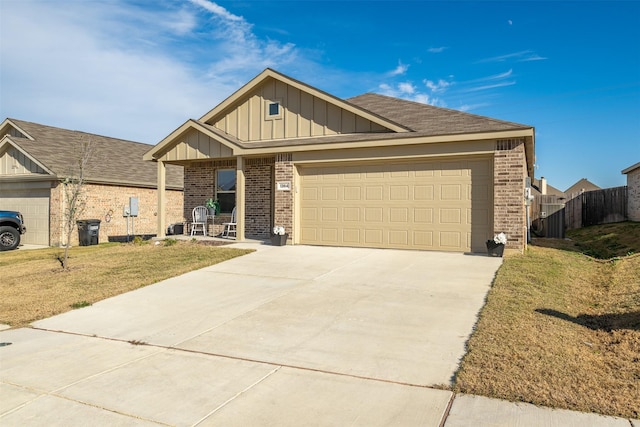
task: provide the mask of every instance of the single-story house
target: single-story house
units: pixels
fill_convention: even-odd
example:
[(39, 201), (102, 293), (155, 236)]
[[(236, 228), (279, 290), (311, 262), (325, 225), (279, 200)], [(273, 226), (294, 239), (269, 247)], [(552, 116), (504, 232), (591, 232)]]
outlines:
[[(78, 219), (100, 219), (99, 241), (104, 242), (111, 238), (137, 234), (155, 234), (157, 221), (157, 168), (142, 158), (151, 146), (145, 144), (7, 118), (0, 125), (0, 208), (20, 211), (24, 216), (27, 232), (22, 238), (22, 243), (57, 246), (65, 243), (63, 229), (67, 204), (63, 181), (78, 173), (77, 165), (82, 153), (82, 143), (91, 144), (89, 161), (85, 169), (85, 184), (83, 188), (84, 209)], [(173, 165), (167, 168), (165, 191), (167, 211), (162, 214), (173, 222), (183, 221), (183, 167)], [(139, 211), (137, 217), (124, 217), (124, 208), (129, 206), (130, 198), (137, 198)], [(71, 244), (78, 244), (78, 234), (73, 232)]]
[(582, 178), (574, 184), (567, 189), (564, 192), (568, 199), (572, 199), (585, 192), (592, 191), (601, 190), (601, 188), (595, 184), (594, 184), (587, 179), (586, 178)]
[(640, 221), (640, 162), (635, 164), (623, 170), (622, 169), (622, 174), (626, 174), (627, 184), (627, 216), (630, 221)]
[[(146, 153), (145, 159), (157, 162), (160, 214), (167, 203), (165, 192), (165, 170), (171, 164), (185, 167), (184, 207), (186, 216), (209, 196), (221, 201), (224, 222), (234, 205), (237, 211), (237, 236), (239, 240), (249, 237), (267, 238), (274, 226), (284, 226), (291, 244), (419, 249), (468, 252), (486, 252), (485, 241), (503, 231), (508, 237), (507, 248), (522, 251), (526, 244), (525, 181), (534, 174), (534, 127), (369, 93), (344, 100), (273, 70), (268, 68), (200, 118), (188, 120)], [(159, 236), (166, 229), (167, 219), (159, 215), (157, 230)]]

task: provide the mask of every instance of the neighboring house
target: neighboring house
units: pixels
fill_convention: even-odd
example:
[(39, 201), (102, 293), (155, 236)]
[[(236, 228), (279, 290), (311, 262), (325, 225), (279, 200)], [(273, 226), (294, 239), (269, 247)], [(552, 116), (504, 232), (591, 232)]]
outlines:
[[(99, 241), (104, 242), (111, 238), (127, 235), (127, 220), (123, 215), (123, 208), (129, 205), (129, 197), (137, 197), (139, 202), (139, 216), (129, 223), (129, 233), (144, 234), (155, 234), (157, 221), (157, 167), (141, 159), (150, 146), (145, 144), (52, 127), (9, 118), (0, 123), (0, 208), (18, 210), (24, 215), (27, 231), (21, 242), (56, 246), (64, 244), (63, 224), (67, 207), (62, 182), (66, 178), (77, 175), (82, 143), (89, 142), (93, 147), (91, 157), (86, 169), (86, 182), (83, 193), (85, 208), (78, 219), (101, 219)], [(172, 221), (183, 221), (183, 168), (178, 166), (167, 168), (165, 196), (168, 200), (167, 211), (162, 214)], [(75, 231), (70, 242), (77, 245), (79, 235)]]
[(566, 190), (564, 192), (569, 200), (585, 192), (597, 190), (601, 189), (600, 187), (592, 183), (585, 178), (582, 178), (577, 182)]
[(634, 221), (640, 221), (640, 162), (623, 170), (622, 169), (622, 174), (626, 174), (627, 178), (627, 215), (629, 220)]
[(565, 193), (549, 184), (545, 178), (541, 177), (540, 179), (533, 179), (532, 181), (533, 195), (538, 197), (541, 196), (547, 196), (556, 200), (560, 202), (564, 202), (567, 197)]
[[(274, 225), (284, 226), (292, 244), (486, 252), (485, 241), (501, 231), (508, 235), (508, 248), (522, 251), (526, 244), (525, 177), (533, 177), (534, 153), (534, 127), (369, 93), (345, 101), (271, 69), (267, 69), (198, 120), (189, 119), (147, 153), (144, 158), (158, 163), (160, 190), (165, 167), (172, 164), (185, 166), (185, 216), (208, 197), (216, 197), (221, 201), (223, 217), (236, 205), (238, 239), (268, 237)], [(157, 233), (164, 233), (168, 221), (160, 216)], [(167, 203), (163, 191), (159, 191), (160, 205)]]

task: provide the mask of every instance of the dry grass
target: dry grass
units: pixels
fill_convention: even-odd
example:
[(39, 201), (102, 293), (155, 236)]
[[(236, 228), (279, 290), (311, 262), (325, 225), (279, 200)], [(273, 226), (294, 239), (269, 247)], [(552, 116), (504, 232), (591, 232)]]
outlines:
[(624, 232), (625, 239), (631, 235), (630, 246), (610, 240), (605, 246), (618, 247), (618, 251), (634, 252), (640, 244), (640, 224), (592, 227), (589, 233), (575, 235), (569, 251), (555, 248), (531, 246), (525, 255), (506, 258), (497, 275), (473, 335), (468, 343), (468, 351), (457, 374), (454, 388), (458, 391), (561, 408), (634, 418), (640, 417), (640, 253), (604, 261), (595, 259), (575, 251), (575, 246), (584, 250), (607, 239), (598, 237)]
[(0, 252), (0, 269), (2, 276), (0, 291), (0, 322), (15, 327), (24, 326), (34, 321), (77, 308), (193, 270), (218, 263), (247, 253), (251, 251), (185, 242), (178, 242), (174, 244), (125, 244), (113, 243), (82, 247), (74, 247), (70, 249), (69, 270), (63, 271), (57, 258), (61, 255), (62, 249), (56, 248), (22, 251)]

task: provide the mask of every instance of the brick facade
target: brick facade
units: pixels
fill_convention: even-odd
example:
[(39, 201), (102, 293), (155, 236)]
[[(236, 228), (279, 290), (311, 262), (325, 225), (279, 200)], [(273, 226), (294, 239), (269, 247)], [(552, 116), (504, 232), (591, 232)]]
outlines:
[(275, 163), (275, 182), (287, 182), (291, 183), (291, 188), (289, 191), (283, 190), (276, 190), (274, 200), (274, 225), (282, 226), (289, 235), (289, 241), (294, 240), (294, 195), (295, 191), (294, 174), (294, 167), (291, 153), (276, 154)]
[(519, 139), (497, 140), (494, 155), (494, 234), (502, 232), (507, 236), (507, 243), (506, 248), (522, 251), (526, 248), (526, 215), (524, 199), (525, 177), (527, 177), (524, 141)]
[[(269, 237), (273, 225), (283, 226), (288, 234), (290, 241), (294, 239), (294, 197), (295, 191), (294, 166), (290, 152), (273, 157), (245, 159), (245, 236), (255, 238), (264, 238)], [(524, 201), (524, 191), (526, 172), (526, 162), (524, 141), (520, 139), (496, 141), (494, 156), (494, 214), (493, 218), (494, 234), (504, 232), (508, 238), (507, 249), (523, 251), (526, 246), (526, 207)], [(215, 196), (215, 170), (236, 168), (235, 160), (217, 160), (206, 162), (199, 162), (185, 167), (184, 216), (190, 222), (192, 209), (196, 206), (204, 204), (207, 199)], [(215, 218), (214, 230), (208, 230), (218, 235), (222, 230), (222, 223), (230, 220), (229, 214), (221, 214)], [(288, 182), (292, 185), (290, 191), (274, 189), (277, 182)]]
[(246, 189), (245, 200), (246, 208), (245, 229), (245, 233), (248, 237), (261, 238), (268, 238), (271, 234), (273, 223), (272, 210), (273, 180), (274, 157), (269, 158), (246, 159), (245, 164), (245, 185)]
[[(78, 216), (78, 219), (100, 219), (99, 243), (107, 242), (111, 238), (120, 238), (127, 235), (127, 218), (129, 222), (129, 235), (157, 235), (157, 190), (153, 188), (143, 188), (93, 184), (85, 184), (83, 188), (85, 208)], [(56, 183), (51, 190), (50, 203), (50, 241), (52, 246), (58, 246), (65, 243), (64, 238), (63, 223), (65, 214), (64, 195), (64, 189), (62, 183)], [(166, 217), (168, 223), (183, 222), (183, 192), (178, 190), (166, 190), (167, 206)], [(129, 197), (137, 197), (139, 204), (139, 213), (137, 217), (129, 218), (123, 217), (123, 208), (129, 205)], [(79, 240), (77, 229), (71, 235), (71, 245), (77, 245)]]
[(640, 167), (637, 168), (627, 173), (627, 216), (630, 221), (640, 221)]
[[(245, 235), (250, 238), (266, 238), (270, 236), (273, 220), (272, 215), (273, 209), (272, 202), (274, 157), (254, 158), (246, 159), (244, 167), (246, 192), (245, 197)], [(185, 167), (184, 216), (190, 223), (193, 207), (204, 205), (207, 199), (215, 197), (215, 185), (216, 169), (236, 169), (236, 160), (217, 160), (208, 162), (199, 162)], [(230, 213), (222, 213), (214, 218), (213, 230), (210, 223), (208, 232), (216, 235), (223, 232), (223, 222), (229, 222), (231, 218)]]

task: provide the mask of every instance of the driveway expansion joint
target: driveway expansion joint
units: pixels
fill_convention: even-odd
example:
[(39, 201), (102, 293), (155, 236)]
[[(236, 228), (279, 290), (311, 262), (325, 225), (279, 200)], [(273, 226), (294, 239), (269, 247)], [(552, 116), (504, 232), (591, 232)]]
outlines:
[[(339, 376), (368, 381), (372, 381), (390, 384), (427, 389), (438, 390), (444, 390), (440, 387), (432, 386), (424, 384), (420, 384), (351, 374), (301, 366), (271, 362), (262, 360), (209, 352), (200, 350), (195, 350), (182, 348), (171, 345), (154, 344), (143, 341), (100, 336), (93, 334), (89, 334), (35, 327), (31, 329), (47, 332), (65, 334), (105, 340), (139, 346), (150, 347), (165, 350), (170, 350), (187, 353), (196, 354), (265, 365), (273, 366), (279, 369), (283, 367), (298, 370)], [(93, 377), (117, 369), (122, 366), (127, 365), (135, 361), (122, 364), (91, 376)], [(147, 355), (135, 360), (141, 360), (150, 357), (158, 353)], [(54, 391), (62, 390), (72, 385), (72, 383)], [(81, 382), (86, 379), (77, 381)]]

